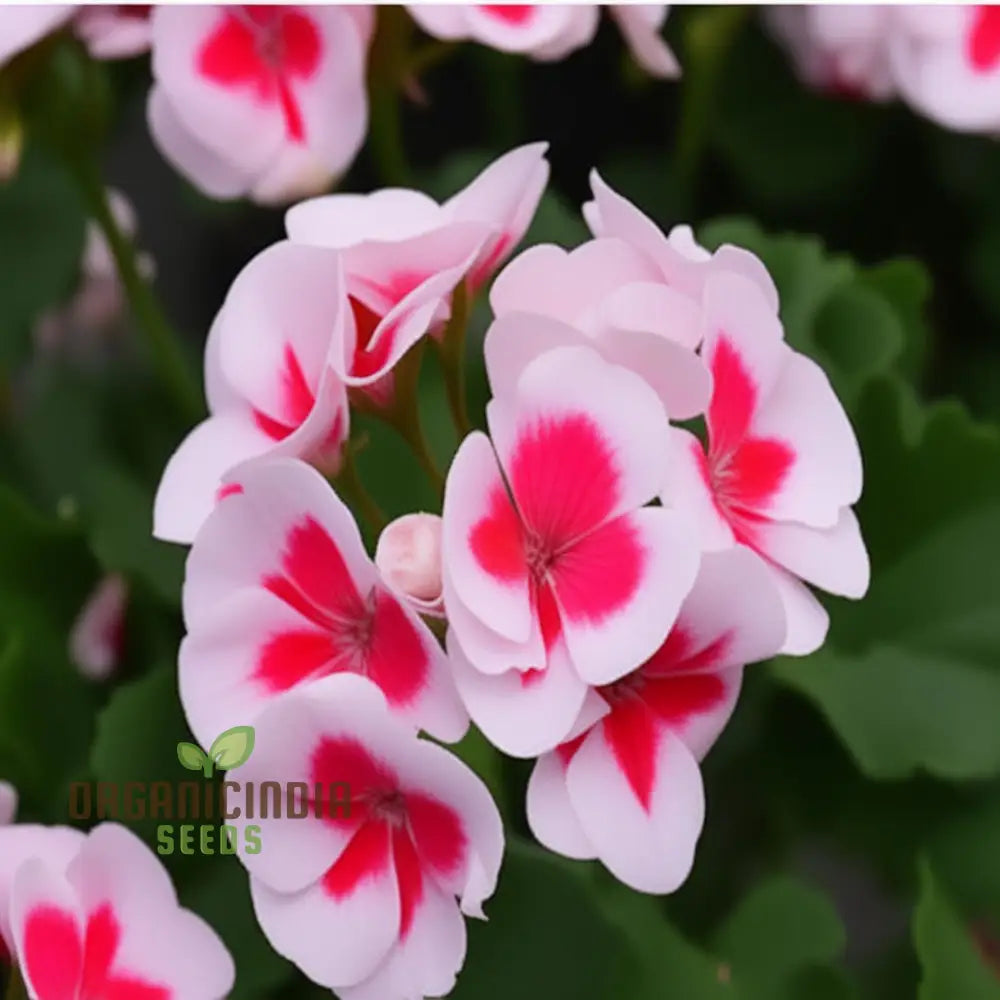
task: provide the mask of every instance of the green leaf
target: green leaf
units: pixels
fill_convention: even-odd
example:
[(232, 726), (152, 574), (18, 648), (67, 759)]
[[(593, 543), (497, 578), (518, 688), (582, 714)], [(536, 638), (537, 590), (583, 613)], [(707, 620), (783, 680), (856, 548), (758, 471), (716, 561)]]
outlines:
[(765, 1000), (779, 996), (794, 978), (813, 965), (831, 963), (841, 954), (846, 942), (845, 930), (833, 906), (823, 894), (790, 877), (777, 876), (759, 885), (743, 899), (716, 935), (713, 950), (731, 971), (731, 976), (744, 997)]
[(920, 874), (921, 892), (913, 923), (914, 940), (922, 969), (918, 1000), (1000, 1000), (1000, 972), (987, 966), (955, 909), (942, 890), (929, 866), (923, 863)]
[(571, 997), (575, 1000), (605, 1000), (609, 997), (634, 997), (641, 974), (626, 935), (602, 914), (600, 901), (581, 868), (516, 840), (509, 843), (496, 895), (485, 905), (489, 923), (470, 922), (467, 960), (451, 996), (452, 1000), (507, 1000), (511, 997)]
[(858, 515), (870, 544), (873, 570), (871, 590), (861, 603), (834, 602), (828, 647), (806, 660), (778, 662), (776, 676), (817, 703), (867, 775), (879, 778), (902, 778), (920, 768), (949, 779), (987, 777), (1000, 772), (1000, 620), (1000, 563), (984, 554), (1000, 551), (1000, 432), (975, 424), (961, 408), (950, 404), (935, 405), (918, 421), (908, 412), (906, 393), (898, 386), (885, 382), (873, 386), (859, 408), (858, 427), (868, 477)]
[(187, 742), (181, 742), (177, 744), (177, 753), (178, 759), (182, 766), (189, 770), (202, 772), (204, 765), (208, 759), (201, 749), (197, 745)]
[(248, 725), (242, 725), (231, 728), (219, 735), (213, 743), (209, 752), (209, 756), (219, 770), (229, 770), (240, 766), (248, 760), (253, 752), (255, 740), (255, 732), (253, 727)]

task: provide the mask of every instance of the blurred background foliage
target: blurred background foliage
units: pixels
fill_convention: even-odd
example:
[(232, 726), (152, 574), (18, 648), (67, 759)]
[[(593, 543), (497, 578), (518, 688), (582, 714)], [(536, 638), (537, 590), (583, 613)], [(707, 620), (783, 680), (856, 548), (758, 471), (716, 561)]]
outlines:
[[(873, 586), (861, 604), (831, 600), (831, 639), (821, 654), (752, 667), (734, 720), (705, 763), (709, 815), (692, 878), (670, 899), (642, 897), (617, 884), (598, 866), (566, 862), (531, 845), (523, 816), (524, 762), (497, 764), (474, 735), (459, 748), (498, 793), (512, 841), (488, 924), (471, 927), (468, 960), (456, 998), (691, 1000), (1000, 1000), (1000, 430), (1000, 144), (947, 133), (903, 109), (826, 99), (801, 87), (749, 8), (675, 8), (667, 27), (686, 71), (679, 84), (653, 83), (624, 63), (620, 41), (606, 24), (593, 46), (556, 65), (539, 65), (466, 45), (422, 75), (419, 101), (404, 101), (405, 181), (445, 197), (506, 148), (540, 138), (550, 141), (554, 178), (527, 240), (573, 245), (587, 235), (578, 211), (592, 166), (664, 226), (689, 220), (708, 247), (731, 241), (758, 252), (776, 277), (788, 339), (824, 365), (848, 409), (862, 443), (867, 482), (859, 513), (873, 559)], [(51, 66), (40, 74), (22, 169), (0, 191), (0, 773), (19, 787), (24, 821), (65, 822), (68, 781), (174, 778), (174, 744), (188, 736), (174, 687), (183, 552), (150, 539), (150, 502), (163, 464), (189, 424), (155, 379), (139, 331), (74, 349), (41, 350), (30, 334), (40, 315), (74, 290), (88, 209), (66, 143), (90, 142), (72, 104), (74, 82)], [(212, 204), (184, 186), (152, 149), (143, 120), (149, 66), (140, 60), (97, 68), (101, 170), (138, 208), (141, 244), (158, 262), (157, 290), (194, 371), (208, 325), (236, 271), (281, 233), (281, 213), (241, 204)], [(233, 858), (169, 858), (183, 900), (212, 921), (238, 958), (237, 998), (323, 996), (269, 949), (252, 919), (245, 876)], [(88, 683), (69, 664), (65, 636), (100, 575), (114, 571), (130, 581), (125, 654), (113, 683)], [(390, 515), (435, 503), (411, 455), (389, 430), (365, 422), (372, 441), (361, 457), (361, 475)], [(429, 356), (422, 371), (422, 404), (435, 451), (445, 461), (455, 445), (436, 362)], [(474, 312), (468, 363), (475, 408), (486, 395), (479, 344), (489, 312), (481, 302)], [(388, 179), (367, 149), (341, 188), (370, 191)]]

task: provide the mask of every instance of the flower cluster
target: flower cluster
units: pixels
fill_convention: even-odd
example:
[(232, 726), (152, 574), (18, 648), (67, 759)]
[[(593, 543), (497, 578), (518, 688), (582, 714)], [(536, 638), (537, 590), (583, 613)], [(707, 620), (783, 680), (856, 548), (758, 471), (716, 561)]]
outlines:
[[(76, 8), (64, 5), (0, 9), (0, 65), (57, 28), (69, 24), (96, 59), (114, 59), (150, 53), (153, 81), (146, 112), (154, 140), (172, 165), (203, 192), (215, 198), (248, 197), (262, 203), (285, 203), (326, 190), (350, 165), (364, 142), (370, 116), (366, 76), (375, 28), (375, 8), (361, 5), (295, 6), (236, 5), (164, 6), (118, 5)], [(500, 50), (555, 61), (590, 43), (598, 27), (599, 7), (583, 5), (544, 6), (444, 5), (409, 7), (412, 17), (426, 33), (441, 39), (472, 39)], [(668, 12), (665, 4), (609, 8), (637, 61), (650, 73), (663, 78), (679, 75), (676, 60), (660, 34)]]
[(203, 746), (232, 725), (254, 725), (258, 749), (232, 778), (350, 786), (350, 816), (261, 820), (264, 850), (244, 857), (258, 919), (272, 945), (313, 979), (351, 1000), (441, 996), (450, 989), (465, 957), (465, 916), (479, 916), (497, 881), (504, 841), (501, 819), (486, 787), (462, 761), (421, 734), (454, 744), (473, 722), (500, 752), (536, 760), (526, 794), (529, 825), (541, 843), (571, 858), (597, 858), (625, 884), (652, 894), (676, 890), (690, 871), (706, 808), (699, 765), (735, 709), (744, 665), (781, 653), (810, 653), (824, 642), (828, 617), (810, 587), (857, 598), (868, 588), (868, 558), (852, 508), (861, 493), (861, 456), (849, 422), (821, 368), (785, 342), (776, 289), (760, 259), (733, 245), (708, 253), (683, 225), (667, 234), (595, 174), (584, 215), (593, 237), (573, 250), (535, 245), (508, 262), (489, 287), (492, 323), (482, 342), (491, 394), (483, 429), (464, 436), (447, 472), (441, 514), (414, 512), (383, 528), (373, 561), (338, 490), (352, 450), (351, 408), (382, 416), (413, 443), (415, 373), (429, 344), (443, 357), (463, 333), (470, 299), (483, 289), (526, 231), (548, 175), (543, 145), (508, 152), (443, 205), (409, 189), (317, 198), (289, 210), (286, 239), (266, 249), (237, 277), (210, 332), (204, 369), (211, 416), (190, 434), (167, 465), (156, 501), (156, 534), (191, 545), (182, 600), (187, 633), (180, 651), (180, 693), (189, 724)]
[(1000, 9), (993, 5), (941, 6), (777, 6), (764, 14), (776, 37), (789, 49), (801, 78), (815, 87), (843, 95), (878, 101), (899, 97), (936, 122), (955, 130), (996, 134), (1000, 129)]

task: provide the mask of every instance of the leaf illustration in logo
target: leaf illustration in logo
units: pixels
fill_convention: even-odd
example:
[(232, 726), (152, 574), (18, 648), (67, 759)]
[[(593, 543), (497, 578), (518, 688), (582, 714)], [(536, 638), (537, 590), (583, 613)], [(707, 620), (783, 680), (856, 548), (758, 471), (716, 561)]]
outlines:
[(247, 761), (253, 752), (255, 740), (255, 732), (253, 726), (236, 726), (222, 733), (214, 742), (209, 752), (210, 757), (219, 770), (228, 770), (238, 767)]
[(187, 742), (181, 742), (177, 744), (177, 755), (180, 762), (186, 769), (194, 771), (202, 771), (207, 763), (209, 763), (208, 759), (204, 753), (197, 745)]

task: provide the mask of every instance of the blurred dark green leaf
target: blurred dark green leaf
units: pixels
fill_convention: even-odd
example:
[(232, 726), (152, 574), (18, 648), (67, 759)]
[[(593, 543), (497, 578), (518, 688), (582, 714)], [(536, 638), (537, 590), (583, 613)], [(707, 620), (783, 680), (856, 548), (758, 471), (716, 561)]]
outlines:
[(857, 421), (868, 476), (859, 515), (873, 555), (873, 581), (867, 597), (860, 603), (835, 602), (830, 639), (826, 648), (804, 661), (784, 660), (775, 667), (779, 678), (816, 701), (866, 773), (881, 778), (909, 776), (918, 767), (950, 779), (987, 777), (1000, 771), (1000, 633), (1000, 563), (985, 554), (1000, 551), (1000, 431), (975, 424), (960, 407), (944, 403), (928, 409), (915, 441), (905, 390), (889, 382), (879, 382), (863, 398)]
[(917, 1000), (1000, 1000), (1000, 970), (988, 966), (952, 904), (945, 895), (929, 866), (922, 864), (920, 876), (921, 892), (913, 924), (914, 940), (923, 971)]

